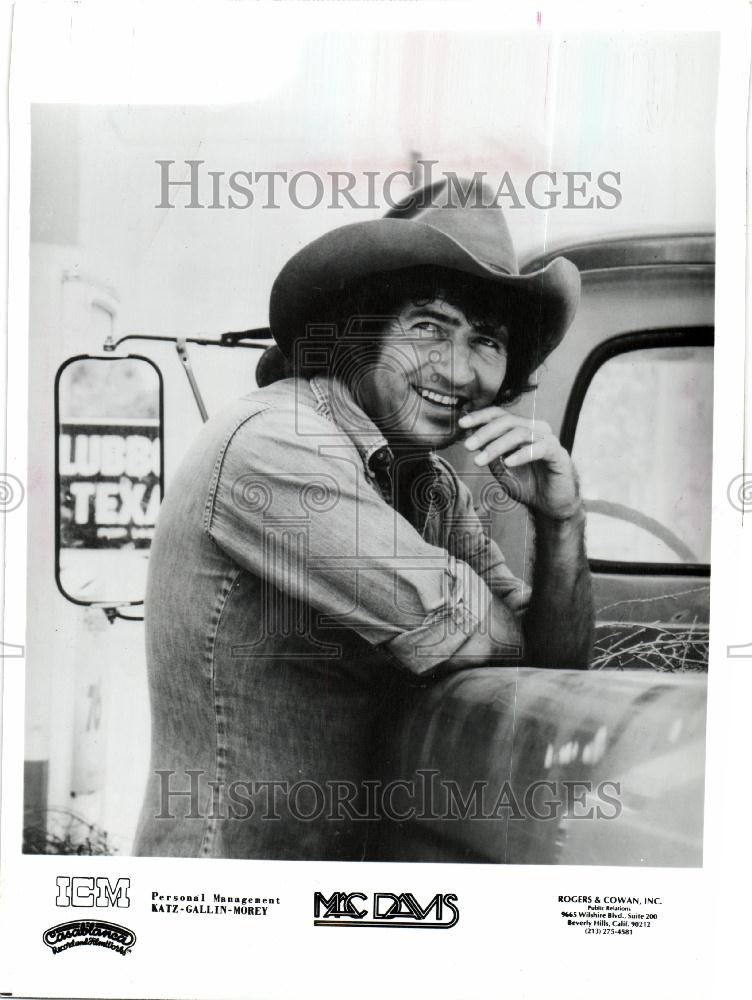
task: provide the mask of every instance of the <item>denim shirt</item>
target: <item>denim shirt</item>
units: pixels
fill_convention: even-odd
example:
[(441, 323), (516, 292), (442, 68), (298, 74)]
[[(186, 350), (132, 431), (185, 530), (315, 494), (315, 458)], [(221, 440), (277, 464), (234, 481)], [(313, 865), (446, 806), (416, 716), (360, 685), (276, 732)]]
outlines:
[(407, 508), (395, 509), (396, 460), (381, 433), (336, 378), (286, 379), (241, 398), (205, 425), (170, 485), (160, 511), (150, 557), (145, 608), (146, 644), (152, 714), (152, 751), (148, 785), (134, 848), (135, 854), (294, 859), (356, 859), (364, 855), (364, 824), (330, 808), (332, 788), (359, 789), (378, 764), (373, 758), (378, 715), (399, 670), (420, 677), (461, 652), (462, 644), (485, 622), (493, 591), (517, 611), (524, 609), (530, 592), (509, 570), (497, 545), (487, 537), (469, 492), (446, 462), (432, 454), (413, 481)]

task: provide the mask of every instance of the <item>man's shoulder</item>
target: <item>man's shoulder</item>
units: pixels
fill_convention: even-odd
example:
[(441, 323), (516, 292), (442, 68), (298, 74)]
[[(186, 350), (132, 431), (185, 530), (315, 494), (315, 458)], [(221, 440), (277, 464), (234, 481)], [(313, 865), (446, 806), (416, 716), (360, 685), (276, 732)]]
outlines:
[(350, 435), (334, 421), (325, 403), (305, 378), (290, 378), (251, 392), (232, 403), (216, 420), (212, 451), (218, 447), (222, 463), (267, 460), (278, 466), (289, 466), (297, 461), (307, 462), (308, 452), (322, 462), (323, 455), (332, 451), (357, 454), (357, 446)]
[(321, 408), (307, 379), (297, 377), (285, 379), (263, 388), (254, 390), (237, 399), (222, 411), (211, 423), (231, 438), (242, 432), (247, 424), (253, 424), (253, 433), (272, 436), (278, 432), (286, 436), (297, 433), (308, 434), (324, 433), (337, 430)]
[(250, 414), (270, 410), (291, 412), (298, 408), (306, 411), (316, 411), (318, 406), (316, 398), (308, 380), (301, 377), (290, 377), (276, 382), (265, 387), (252, 390), (235, 402), (241, 411), (244, 407)]

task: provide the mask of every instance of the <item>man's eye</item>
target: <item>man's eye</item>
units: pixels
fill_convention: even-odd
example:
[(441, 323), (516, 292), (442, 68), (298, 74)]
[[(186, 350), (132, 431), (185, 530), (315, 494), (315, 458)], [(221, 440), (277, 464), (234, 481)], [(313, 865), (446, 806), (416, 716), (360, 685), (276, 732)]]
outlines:
[(412, 328), (428, 336), (436, 336), (441, 332), (437, 324), (429, 321), (420, 321), (422, 322), (415, 323)]
[(493, 337), (479, 337), (477, 341), (481, 347), (488, 347), (497, 352), (501, 352), (503, 348), (501, 343)]

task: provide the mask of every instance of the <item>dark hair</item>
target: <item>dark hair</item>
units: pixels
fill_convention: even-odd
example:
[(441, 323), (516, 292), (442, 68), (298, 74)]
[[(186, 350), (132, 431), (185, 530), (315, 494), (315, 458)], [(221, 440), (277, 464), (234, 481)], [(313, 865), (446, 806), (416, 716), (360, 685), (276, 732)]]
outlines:
[(255, 375), (257, 385), (262, 388), (275, 382), (289, 377), (292, 373), (289, 363), (278, 346), (274, 344), (266, 348), (258, 359)]
[(317, 299), (304, 335), (297, 338), (292, 363), (295, 372), (308, 377), (323, 372), (345, 375), (357, 362), (361, 365), (378, 350), (378, 338), (384, 327), (407, 303), (418, 303), (441, 299), (461, 310), (473, 326), (498, 332), (504, 326), (509, 332), (509, 338), (506, 374), (497, 398), (499, 404), (508, 404), (536, 386), (528, 381), (535, 367), (534, 353), (522, 349), (523, 340), (517, 335), (522, 326), (524, 316), (517, 297), (486, 280), (463, 272), (429, 266), (423, 266), (376, 274)]

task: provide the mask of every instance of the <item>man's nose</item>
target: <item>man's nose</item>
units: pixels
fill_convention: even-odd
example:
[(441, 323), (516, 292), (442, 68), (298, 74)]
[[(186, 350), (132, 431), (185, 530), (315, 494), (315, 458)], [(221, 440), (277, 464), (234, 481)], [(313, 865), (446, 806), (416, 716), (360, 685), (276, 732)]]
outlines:
[(431, 345), (429, 352), (429, 359), (434, 371), (434, 381), (439, 382), (443, 380), (450, 386), (454, 388), (462, 388), (474, 381), (475, 373), (472, 361), (472, 353), (466, 345), (449, 340)]

